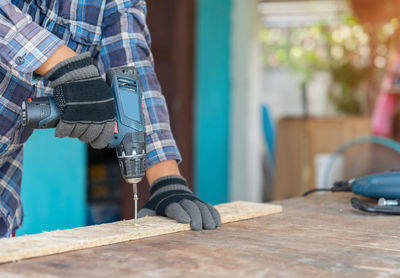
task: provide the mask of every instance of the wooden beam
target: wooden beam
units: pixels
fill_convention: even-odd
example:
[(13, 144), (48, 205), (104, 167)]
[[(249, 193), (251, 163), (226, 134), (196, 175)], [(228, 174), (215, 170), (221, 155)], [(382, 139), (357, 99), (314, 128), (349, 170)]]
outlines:
[[(146, 217), (139, 220), (139, 225), (134, 225), (132, 220), (115, 222), (107, 224), (97, 225), (66, 230), (60, 230), (38, 234), (0, 240), (0, 263), (8, 262), (30, 258), (43, 256), (61, 253), (69, 251), (78, 250), (133, 240), (161, 235), (190, 230), (190, 224), (180, 224), (173, 220), (163, 217)], [(221, 220), (223, 224), (242, 220), (282, 212), (281, 206), (277, 205), (243, 202), (234, 202), (216, 206), (221, 215)]]
[(184, 162), (180, 164), (180, 170), (183, 176), (188, 180), (189, 186), (193, 186), (193, 121), (194, 75), (195, 23), (196, 14), (195, 7), (196, 0), (171, 0), (167, 1), (151, 0), (147, 0), (148, 11), (147, 22), (152, 38), (152, 51), (154, 55), (155, 69), (168, 105), (171, 128)]

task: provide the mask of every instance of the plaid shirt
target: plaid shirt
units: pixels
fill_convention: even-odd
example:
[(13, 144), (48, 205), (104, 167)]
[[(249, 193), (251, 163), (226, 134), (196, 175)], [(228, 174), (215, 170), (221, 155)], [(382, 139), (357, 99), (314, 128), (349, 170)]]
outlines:
[(146, 123), (146, 141), (147, 145), (146, 168), (159, 162), (170, 159), (181, 160), (181, 158), (170, 129), (168, 113), (165, 100), (155, 73), (152, 54), (150, 50), (150, 34), (145, 22), (146, 18), (146, 4), (144, 0), (14, 0), (0, 0), (0, 236), (8, 236), (21, 225), (23, 216), (20, 195), (20, 188), (22, 172), (23, 144), (33, 131), (22, 127), (20, 117), (21, 103), (29, 97), (51, 95), (53, 90), (47, 86), (48, 82), (33, 72), (45, 62), (60, 45), (65, 44), (77, 53), (90, 52), (103, 77), (108, 68), (133, 64), (138, 68), (144, 93), (144, 111)]

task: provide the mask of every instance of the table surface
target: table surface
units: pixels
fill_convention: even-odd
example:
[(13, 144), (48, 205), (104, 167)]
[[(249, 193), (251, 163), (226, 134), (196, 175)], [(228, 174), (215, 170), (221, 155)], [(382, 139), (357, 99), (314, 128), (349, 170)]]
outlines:
[(298, 198), (286, 200), (276, 203), (283, 205), (283, 213), (227, 224), (218, 230), (197, 232), (189, 231), (61, 254), (0, 265), (0, 277), (130, 277), (134, 274), (138, 277), (261, 277), (378, 277), (400, 276), (400, 226), (399, 217), (367, 214), (352, 209), (350, 203), (351, 193), (326, 193), (311, 195), (306, 198)]

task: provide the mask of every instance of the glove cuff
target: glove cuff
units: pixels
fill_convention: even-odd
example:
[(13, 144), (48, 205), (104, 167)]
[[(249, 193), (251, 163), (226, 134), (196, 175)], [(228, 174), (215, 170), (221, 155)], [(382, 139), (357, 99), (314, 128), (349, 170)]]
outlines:
[(165, 216), (165, 212), (167, 207), (172, 203), (179, 203), (182, 199), (193, 200), (200, 200), (194, 196), (192, 191), (190, 190), (186, 181), (182, 176), (178, 175), (169, 175), (156, 180), (152, 185), (150, 189), (150, 198), (144, 207), (150, 209), (154, 210), (159, 215)]
[(92, 61), (91, 57), (90, 52), (85, 52), (85, 53), (69, 58), (60, 62), (47, 72), (44, 77), (49, 81), (53, 81), (60, 77), (66, 73), (80, 68), (92, 65)]
[(59, 85), (67, 82), (91, 78), (95, 77), (99, 77), (99, 72), (97, 68), (93, 65), (92, 58), (90, 52), (85, 52), (85, 53), (69, 58), (59, 63), (46, 73), (44, 77), (48, 80), (51, 81), (50, 86), (54, 88)]
[(173, 185), (180, 185), (181, 188), (183, 186), (187, 188), (184, 188), (190, 191), (188, 184), (185, 178), (179, 175), (171, 175), (163, 177), (162, 177), (153, 182), (150, 189), (150, 196), (154, 195), (154, 193), (165, 187)]

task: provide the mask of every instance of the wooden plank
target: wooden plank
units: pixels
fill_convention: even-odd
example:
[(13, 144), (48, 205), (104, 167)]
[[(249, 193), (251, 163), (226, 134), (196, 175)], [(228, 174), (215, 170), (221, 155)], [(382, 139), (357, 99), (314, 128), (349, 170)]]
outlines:
[[(1, 263), (71, 251), (106, 245), (166, 234), (190, 230), (190, 225), (177, 223), (176, 221), (163, 217), (146, 217), (141, 219), (138, 225), (134, 225), (133, 221), (131, 220), (66, 230), (60, 230), (38, 234), (0, 240), (0, 263)], [(278, 205), (265, 204), (246, 202), (234, 202), (215, 206), (221, 214), (221, 220), (223, 224), (271, 214), (281, 212), (282, 208)]]

